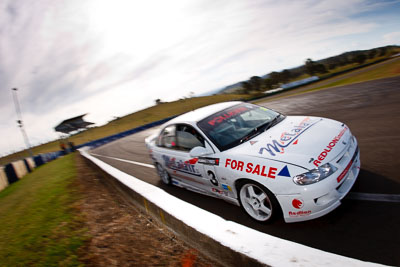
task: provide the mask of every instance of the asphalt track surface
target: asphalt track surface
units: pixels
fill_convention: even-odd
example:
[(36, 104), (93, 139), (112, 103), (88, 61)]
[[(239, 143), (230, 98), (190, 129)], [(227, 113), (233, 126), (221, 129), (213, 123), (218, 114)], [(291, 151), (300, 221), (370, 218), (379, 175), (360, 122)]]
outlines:
[(331, 118), (346, 123), (358, 140), (361, 154), (361, 170), (356, 183), (349, 194), (338, 208), (326, 216), (310, 221), (288, 224), (281, 219), (269, 224), (261, 224), (252, 220), (238, 207), (224, 201), (192, 192), (176, 187), (170, 187), (162, 184), (154, 168), (108, 158), (110, 157), (148, 164), (153, 164), (144, 145), (144, 139), (155, 130), (152, 129), (135, 134), (96, 149), (93, 152), (98, 158), (123, 171), (158, 187), (183, 200), (222, 217), (271, 235), (326, 251), (362, 260), (396, 266), (400, 266), (400, 176), (399, 172), (400, 162), (399, 150), (400, 146), (400, 77), (391, 78), (327, 89), (269, 101), (259, 104), (288, 115), (307, 115)]

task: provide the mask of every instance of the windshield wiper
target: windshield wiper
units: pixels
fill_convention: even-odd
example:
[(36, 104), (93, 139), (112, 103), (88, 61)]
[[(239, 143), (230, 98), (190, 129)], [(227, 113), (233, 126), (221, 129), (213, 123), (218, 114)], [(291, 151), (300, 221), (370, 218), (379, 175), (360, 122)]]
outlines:
[(264, 131), (266, 131), (272, 127), (277, 124), (278, 120), (279, 117), (280, 119), (281, 115), (281, 114), (278, 115), (271, 121), (263, 125), (266, 126), (263, 130)]
[(240, 140), (239, 142), (240, 144), (258, 135), (274, 126), (277, 123), (278, 119), (281, 115), (280, 114), (277, 116), (272, 120), (259, 126), (255, 128), (241, 139)]
[(260, 134), (262, 132), (259, 132), (259, 127), (255, 127), (257, 128), (254, 128), (251, 132), (246, 135), (241, 139), (240, 140), (239, 142), (240, 144)]

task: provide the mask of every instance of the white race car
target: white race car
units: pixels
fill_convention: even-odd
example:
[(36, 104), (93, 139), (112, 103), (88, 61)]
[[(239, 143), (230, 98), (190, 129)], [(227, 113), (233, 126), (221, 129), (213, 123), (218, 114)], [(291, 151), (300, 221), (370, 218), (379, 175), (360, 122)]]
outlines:
[(360, 157), (357, 141), (345, 124), (327, 118), (296, 116), (285, 116), (275, 111), (252, 104), (240, 102), (225, 102), (204, 107), (177, 117), (164, 124), (156, 134), (146, 138), (146, 143), (162, 181), (166, 184), (173, 184), (193, 191), (220, 198), (242, 207), (247, 214), (257, 221), (268, 222), (282, 212), (285, 222), (291, 222), (309, 220), (325, 215), (340, 205), (340, 201), (349, 191), (355, 182), (360, 169)]

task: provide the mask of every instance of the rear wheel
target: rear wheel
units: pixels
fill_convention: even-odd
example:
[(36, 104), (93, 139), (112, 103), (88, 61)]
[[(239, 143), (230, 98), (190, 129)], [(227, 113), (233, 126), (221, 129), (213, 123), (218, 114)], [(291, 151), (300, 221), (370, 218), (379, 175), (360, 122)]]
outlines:
[(161, 164), (157, 163), (156, 166), (158, 174), (159, 175), (161, 179), (164, 184), (169, 185), (171, 184), (171, 178), (167, 171), (165, 170)]
[(255, 220), (262, 222), (269, 222), (276, 217), (280, 210), (278, 203), (274, 195), (266, 188), (260, 184), (252, 181), (247, 181), (241, 184), (239, 192), (239, 200), (241, 205), (245, 212)]

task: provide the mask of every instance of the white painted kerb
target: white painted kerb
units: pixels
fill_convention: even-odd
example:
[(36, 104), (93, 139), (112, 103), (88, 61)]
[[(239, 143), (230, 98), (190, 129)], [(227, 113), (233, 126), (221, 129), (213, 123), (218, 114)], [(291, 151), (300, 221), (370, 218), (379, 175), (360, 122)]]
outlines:
[(83, 148), (79, 150), (83, 156), (90, 160), (106, 172), (165, 211), (201, 233), (207, 235), (223, 245), (257, 260), (267, 265), (276, 266), (350, 266), (386, 266), (362, 261), (326, 252), (272, 236), (224, 219), (220, 217), (181, 200), (167, 193), (161, 189), (138, 179), (119, 170), (88, 154), (87, 148)]

